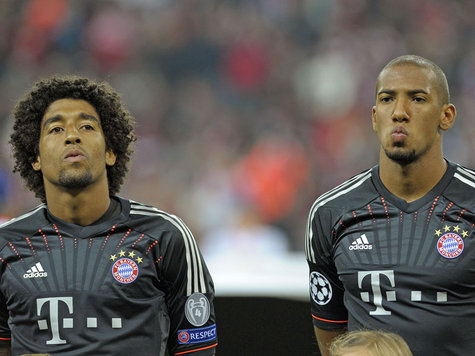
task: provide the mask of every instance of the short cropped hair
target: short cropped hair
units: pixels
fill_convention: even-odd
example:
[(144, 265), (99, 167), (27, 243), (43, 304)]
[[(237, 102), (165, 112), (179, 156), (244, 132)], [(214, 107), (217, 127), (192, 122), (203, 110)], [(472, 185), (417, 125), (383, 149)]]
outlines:
[(385, 65), (379, 74), (377, 82), (379, 86), (379, 79), (382, 73), (391, 68), (398, 66), (411, 65), (430, 70), (434, 74), (439, 98), (442, 105), (449, 104), (450, 102), (450, 95), (449, 88), (446, 76), (442, 69), (436, 64), (430, 60), (420, 56), (414, 55), (404, 55), (395, 58)]
[(99, 82), (79, 76), (68, 75), (66, 76), (54, 76), (38, 81), (19, 101), (13, 111), (13, 130), (10, 137), (14, 160), (13, 172), (18, 172), (24, 180), (26, 187), (32, 191), (42, 202), (46, 202), (46, 197), (43, 179), (41, 171), (35, 171), (32, 167), (32, 163), (36, 161), (39, 154), (39, 144), (42, 118), (50, 105), (55, 101), (68, 98), (84, 100), (93, 106), (98, 113), (105, 139), (106, 150), (110, 150), (117, 156), (114, 166), (107, 166), (107, 173), (109, 194), (114, 195), (119, 191), (127, 173), (130, 157), (133, 152), (133, 142), (137, 141), (134, 131), (135, 121), (127, 109), (123, 105), (119, 94), (106, 82)]
[(343, 356), (349, 352), (361, 351), (363, 350), (368, 351), (371, 356), (385, 356), (389, 355), (394, 356), (412, 356), (412, 353), (409, 347), (403, 338), (397, 334), (383, 331), (371, 330), (361, 330), (344, 333), (333, 341), (330, 347), (330, 356)]

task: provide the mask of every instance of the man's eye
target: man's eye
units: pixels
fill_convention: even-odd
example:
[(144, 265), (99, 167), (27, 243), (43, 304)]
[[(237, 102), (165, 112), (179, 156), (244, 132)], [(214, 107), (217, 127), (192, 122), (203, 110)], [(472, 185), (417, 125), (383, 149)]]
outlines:
[(62, 127), (54, 127), (48, 132), (53, 133), (58, 133), (64, 130), (63, 129)]
[(380, 101), (384, 103), (390, 102), (392, 99), (392, 97), (387, 97), (389, 96), (380, 98)]
[(80, 127), (86, 130), (94, 130), (94, 127), (92, 125), (86, 124), (84, 125), (83, 125)]
[(425, 100), (425, 98), (421, 97), (414, 97), (414, 98), (413, 100), (417, 102), (424, 102)]

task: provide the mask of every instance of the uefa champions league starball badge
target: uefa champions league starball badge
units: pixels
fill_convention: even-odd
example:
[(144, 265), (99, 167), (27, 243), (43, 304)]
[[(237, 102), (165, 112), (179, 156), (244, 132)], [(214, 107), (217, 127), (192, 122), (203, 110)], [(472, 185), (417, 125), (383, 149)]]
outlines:
[(332, 289), (330, 283), (327, 278), (323, 275), (317, 272), (312, 272), (310, 275), (310, 290), (311, 296), (315, 303), (319, 305), (325, 305), (331, 300), (332, 296)]

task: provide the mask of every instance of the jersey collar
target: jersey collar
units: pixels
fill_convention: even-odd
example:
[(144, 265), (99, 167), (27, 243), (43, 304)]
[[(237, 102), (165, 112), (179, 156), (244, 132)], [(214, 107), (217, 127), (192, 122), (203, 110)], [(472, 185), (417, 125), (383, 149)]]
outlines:
[(129, 210), (128, 205), (126, 200), (118, 197), (111, 197), (111, 205), (104, 215), (94, 223), (87, 226), (82, 226), (65, 221), (56, 217), (47, 208), (47, 218), (51, 223), (55, 224), (62, 233), (81, 238), (87, 238), (95, 236), (111, 229), (116, 224), (125, 220)]
[(411, 213), (418, 210), (427, 204), (435, 200), (436, 197), (441, 195), (450, 182), (457, 168), (453, 162), (446, 160), (448, 164), (447, 170), (444, 175), (431, 191), (429, 191), (426, 195), (415, 201), (409, 203), (390, 192), (383, 184), (379, 175), (379, 165), (374, 166), (372, 170), (372, 180), (379, 194), (385, 198), (389, 202), (401, 210), (407, 213)]

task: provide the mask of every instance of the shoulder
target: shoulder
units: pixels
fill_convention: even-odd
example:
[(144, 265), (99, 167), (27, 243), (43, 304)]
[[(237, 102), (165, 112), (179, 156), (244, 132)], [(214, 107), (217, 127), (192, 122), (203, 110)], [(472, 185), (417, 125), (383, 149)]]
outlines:
[(456, 204), (469, 211), (475, 214), (475, 170), (468, 168), (458, 164), (454, 164), (455, 166), (455, 171), (452, 179), (450, 183), (444, 193), (445, 196)]
[(359, 174), (352, 177), (341, 184), (318, 197), (313, 204), (310, 210), (310, 219), (312, 219), (315, 215), (330, 211), (338, 215), (346, 211), (360, 207), (366, 204), (375, 198), (378, 194), (374, 186), (372, 178), (374, 174), (377, 174), (377, 166), (364, 171)]
[(46, 210), (46, 204), (41, 204), (28, 212), (24, 214), (12, 219), (7, 221), (0, 225), (0, 234), (2, 235), (7, 232), (11, 233), (12, 232), (18, 231), (24, 234), (33, 229), (40, 228), (41, 224), (45, 222), (44, 218)]
[(155, 235), (159, 234), (163, 236), (166, 233), (171, 233), (172, 236), (180, 235), (186, 237), (190, 237), (191, 233), (189, 229), (183, 221), (177, 216), (164, 211), (160, 210), (153, 206), (130, 200), (128, 201), (130, 205), (129, 216), (129, 225), (136, 230), (151, 235)]
[(42, 204), (24, 214), (5, 222), (0, 225), (0, 249), (8, 242), (12, 242), (21, 238), (25, 238), (44, 226), (47, 222), (46, 217), (46, 204)]

